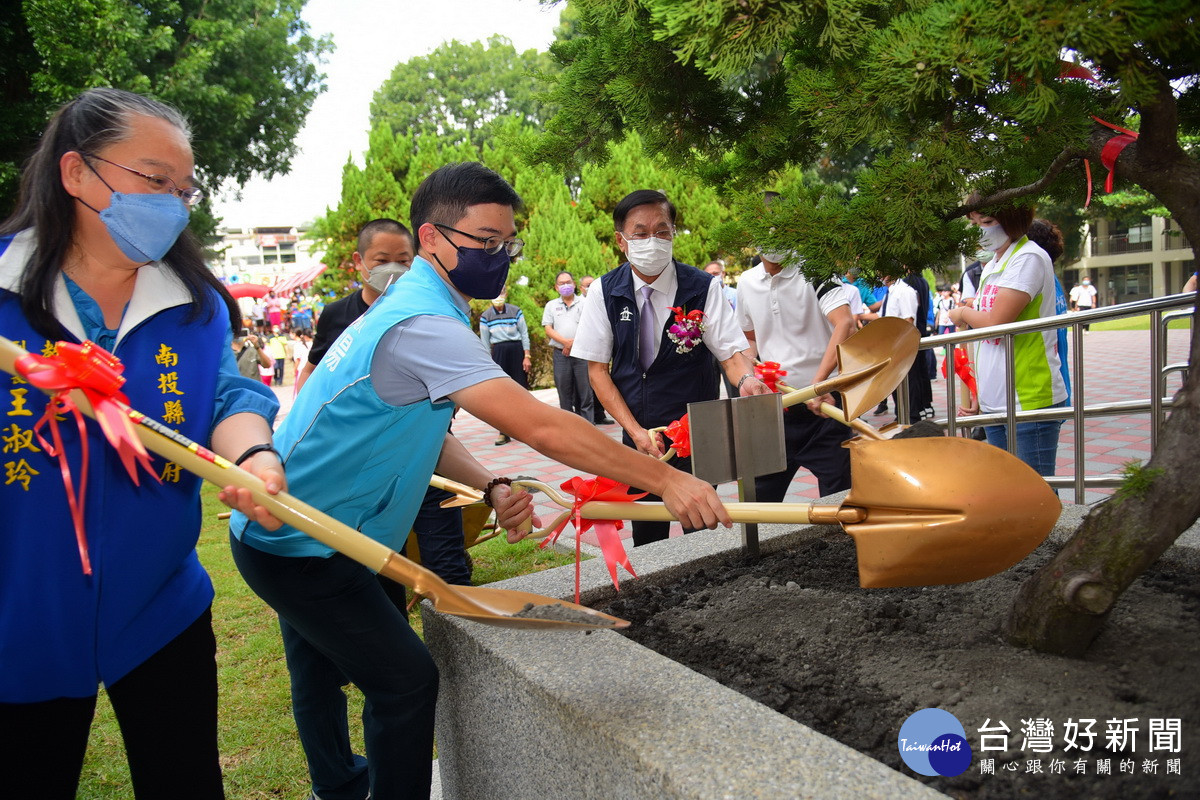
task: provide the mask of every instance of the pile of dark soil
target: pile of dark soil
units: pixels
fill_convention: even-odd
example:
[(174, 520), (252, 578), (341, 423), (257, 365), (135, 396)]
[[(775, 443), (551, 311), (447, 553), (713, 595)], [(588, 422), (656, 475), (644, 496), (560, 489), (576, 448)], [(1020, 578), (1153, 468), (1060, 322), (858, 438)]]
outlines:
[[(854, 546), (847, 535), (832, 532), (753, 562), (738, 558), (665, 585), (637, 580), (599, 609), (634, 622), (624, 634), (646, 646), (937, 789), (955, 797), (1006, 798), (1036, 795), (1045, 798), (1200, 797), (1200, 680), (1200, 568), (1192, 550), (1173, 550), (1124, 594), (1105, 631), (1081, 661), (1010, 648), (998, 630), (1019, 584), (1054, 552), (1048, 544), (1005, 573), (983, 581), (954, 586), (865, 590), (858, 587)], [(909, 715), (927, 706), (945, 709), (961, 720), (974, 753), (971, 768), (956, 778), (926, 778), (904, 767), (896, 747), (899, 728)], [(1094, 719), (1095, 744), (1089, 752), (1065, 749), (1066, 722)], [(1110, 721), (1134, 720), (1133, 749), (1107, 750)], [(1035, 735), (1024, 750), (1023, 728), (1039, 719), (1051, 722), (1053, 752), (1039, 752)], [(980, 752), (980, 727), (995, 727), (1002, 721), (1010, 730), (1006, 750)], [(1150, 736), (1151, 720), (1181, 720), (1176, 753), (1150, 747), (1170, 747), (1169, 735)], [(994, 775), (983, 771), (984, 759), (994, 759)], [(1097, 773), (1104, 759), (1110, 759), (1111, 774)]]

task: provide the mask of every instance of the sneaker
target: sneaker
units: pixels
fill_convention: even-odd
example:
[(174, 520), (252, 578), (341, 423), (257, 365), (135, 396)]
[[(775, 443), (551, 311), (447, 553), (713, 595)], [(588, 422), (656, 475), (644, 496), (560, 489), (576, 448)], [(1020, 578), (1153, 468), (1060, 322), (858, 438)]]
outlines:
[(511, 439), (508, 435), (501, 434), (494, 443), (497, 446), (505, 445), (511, 441)]
[(882, 401), (876, 408), (874, 412), (875, 415), (882, 415), (887, 413), (887, 405), (886, 401)]

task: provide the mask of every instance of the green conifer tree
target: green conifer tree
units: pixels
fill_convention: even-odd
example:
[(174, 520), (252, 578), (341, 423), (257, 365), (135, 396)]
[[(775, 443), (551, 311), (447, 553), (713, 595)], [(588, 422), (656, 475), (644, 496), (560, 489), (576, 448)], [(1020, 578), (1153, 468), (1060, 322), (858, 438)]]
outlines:
[[(1021, 200), (1083, 198), (1085, 158), (1096, 168), (1117, 134), (1106, 122), (1139, 132), (1114, 158), (1118, 184), (1141, 187), (1172, 215), (1193, 245), (1200, 245), (1200, 163), (1183, 147), (1183, 137), (1200, 133), (1200, 30), (1192, 0), (1035, 1), (925, 0), (884, 4), (842, 0), (818, 3), (705, 0), (575, 0), (571, 38), (551, 48), (563, 68), (551, 97), (560, 106), (532, 153), (536, 160), (569, 168), (610, 158), (609, 148), (633, 128), (650, 150), (723, 186), (749, 191), (736, 209), (741, 238), (774, 248), (800, 246), (809, 277), (823, 278), (853, 259), (864, 271), (888, 274), (934, 266), (978, 248), (977, 234), (961, 222), (965, 214)], [(1005, 628), (1013, 642), (1055, 652), (1080, 655), (1101, 629), (1121, 592), (1200, 516), (1200, 472), (1194, 468), (1194, 445), (1200, 433), (1200, 370), (1190, 370), (1147, 467), (1156, 477), (1146, 490), (1117, 504), (1101, 504), (1057, 557), (1024, 585)], [(779, 170), (809, 165), (824, 154), (860, 167), (851, 193), (828, 186), (801, 187), (765, 213), (753, 195)], [(1191, 359), (1200, 359), (1200, 326), (1192, 325)], [(972, 189), (983, 199), (968, 206), (962, 199)]]

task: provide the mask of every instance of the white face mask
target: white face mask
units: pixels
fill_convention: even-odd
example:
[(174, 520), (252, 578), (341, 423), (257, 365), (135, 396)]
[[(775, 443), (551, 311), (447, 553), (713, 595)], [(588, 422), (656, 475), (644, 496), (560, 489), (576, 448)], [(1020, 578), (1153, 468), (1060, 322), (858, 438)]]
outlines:
[(390, 262), (372, 267), (368, 274), (367, 284), (377, 292), (383, 293), (389, 285), (402, 275), (406, 273), (410, 268), (398, 262)]
[(642, 273), (649, 276), (658, 276), (671, 263), (673, 252), (673, 241), (660, 239), (655, 237), (649, 237), (645, 239), (625, 239), (627, 247), (627, 256), (631, 264), (636, 267)]
[(766, 251), (760, 250), (760, 254), (762, 259), (776, 265), (783, 265), (787, 262), (793, 260), (794, 251)]
[(994, 251), (1000, 248), (1009, 238), (999, 223), (989, 226), (980, 226), (980, 243), (984, 248)]

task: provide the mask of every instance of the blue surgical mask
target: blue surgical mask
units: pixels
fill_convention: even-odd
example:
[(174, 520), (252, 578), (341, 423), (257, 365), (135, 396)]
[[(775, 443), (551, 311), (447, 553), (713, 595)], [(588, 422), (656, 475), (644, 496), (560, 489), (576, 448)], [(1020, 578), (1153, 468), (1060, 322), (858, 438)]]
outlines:
[[(503, 290), (507, 280), (511, 259), (502, 247), (496, 254), (487, 254), (484, 249), (460, 247), (451, 242), (458, 254), (458, 264), (453, 270), (446, 270), (448, 279), (453, 286), (465, 295), (472, 298), (494, 298)], [(435, 253), (434, 258), (445, 269)]]
[(153, 194), (149, 193), (129, 194), (113, 192), (109, 207), (98, 213), (116, 244), (129, 259), (136, 262), (160, 261), (174, 244), (189, 222), (189, 214), (187, 208), (179, 198), (169, 194)]
[[(138, 264), (161, 260), (174, 244), (187, 225), (190, 217), (187, 207), (179, 197), (171, 194), (117, 192), (92, 168), (97, 177), (112, 191), (109, 207), (97, 213), (114, 241), (125, 256)], [(89, 209), (96, 210), (80, 198), (76, 198)]]

